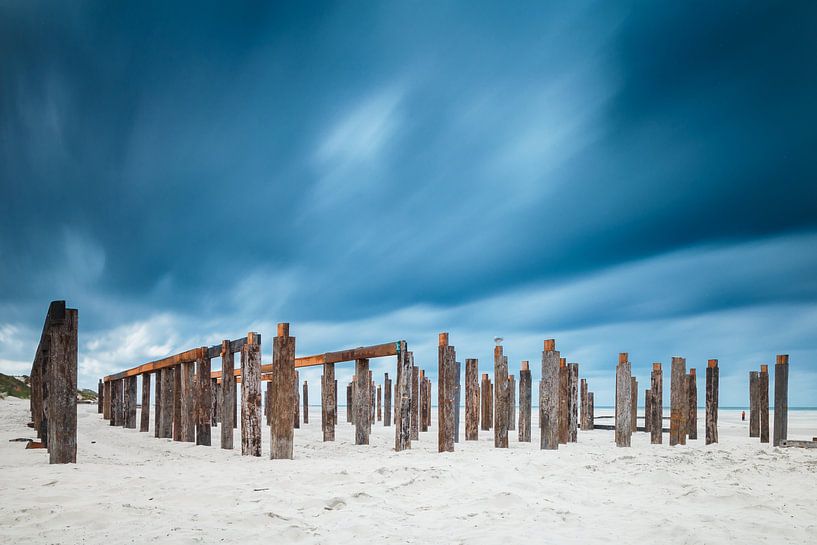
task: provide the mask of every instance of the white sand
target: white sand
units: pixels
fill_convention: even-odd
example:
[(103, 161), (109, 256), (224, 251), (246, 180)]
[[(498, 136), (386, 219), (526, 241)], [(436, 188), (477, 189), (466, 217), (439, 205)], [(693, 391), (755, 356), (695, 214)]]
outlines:
[[(48, 465), (44, 450), (24, 450), (24, 444), (7, 441), (15, 437), (30, 437), (27, 400), (0, 400), (0, 543), (334, 543), (435, 543), (495, 544), (503, 540), (515, 543), (817, 543), (817, 449), (777, 449), (749, 438), (738, 411), (721, 411), (721, 444), (705, 447), (702, 438), (683, 447), (652, 446), (646, 433), (635, 434), (632, 449), (616, 448), (610, 431), (579, 432), (579, 442), (553, 451), (540, 451), (535, 420), (532, 445), (519, 443), (512, 431), (510, 450), (493, 449), (492, 432), (480, 432), (480, 442), (459, 443), (454, 454), (436, 453), (436, 429), (422, 434), (410, 452), (392, 452), (394, 428), (372, 427), (372, 446), (354, 447), (352, 425), (340, 422), (335, 443), (321, 442), (319, 407), (312, 408), (309, 424), (296, 431), (295, 461), (268, 460), (268, 429), (264, 435), (264, 458), (241, 457), (240, 452), (157, 439), (150, 434), (108, 426), (93, 406), (79, 405), (78, 465)], [(817, 434), (817, 411), (791, 411), (789, 438), (810, 438)]]

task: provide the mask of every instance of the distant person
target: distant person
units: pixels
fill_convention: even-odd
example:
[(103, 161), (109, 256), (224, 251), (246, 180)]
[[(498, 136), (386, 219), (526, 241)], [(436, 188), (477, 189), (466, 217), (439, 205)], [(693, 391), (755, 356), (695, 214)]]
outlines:
[(745, 421), (746, 414), (745, 411), (742, 411), (741, 420), (744, 421)]

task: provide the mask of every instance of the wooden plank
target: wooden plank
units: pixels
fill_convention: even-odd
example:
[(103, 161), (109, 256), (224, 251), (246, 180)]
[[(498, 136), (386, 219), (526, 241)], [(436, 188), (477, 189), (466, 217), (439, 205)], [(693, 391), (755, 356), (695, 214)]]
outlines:
[(578, 377), (579, 367), (578, 363), (568, 363), (569, 403), (569, 411), (568, 442), (577, 442), (578, 434)]
[(768, 366), (762, 363), (760, 372), (758, 376), (758, 404), (760, 435), (760, 443), (769, 443), (769, 379)]
[(697, 391), (696, 372), (695, 368), (690, 368), (689, 373), (687, 376), (687, 392), (688, 398), (687, 411), (687, 433), (690, 440), (697, 440)]
[(395, 412), (394, 416), (395, 424), (395, 450), (399, 452), (411, 448), (410, 429), (410, 399), (411, 395), (410, 380), (412, 363), (409, 357), (405, 341), (400, 341), (398, 345), (397, 356), (397, 380), (395, 390)]
[(760, 415), (758, 401), (759, 392), (758, 385), (759, 371), (751, 371), (749, 374), (749, 403), (750, 409), (749, 432), (749, 437), (760, 437)]
[(202, 346), (201, 355), (196, 361), (195, 366), (196, 380), (194, 381), (195, 389), (194, 393), (195, 401), (194, 405), (195, 427), (195, 441), (197, 445), (207, 446), (211, 446), (212, 396), (212, 379), (210, 378), (211, 366), (211, 361), (208, 350)]
[(706, 445), (718, 442), (718, 393), (719, 371), (717, 359), (709, 359), (706, 371), (706, 404), (705, 427), (705, 441)]
[(369, 359), (358, 359), (355, 363), (355, 375), (356, 381), (354, 391), (355, 397), (354, 401), (355, 411), (355, 445), (368, 445), (370, 433), (370, 404)]
[[(261, 457), (261, 387), (260, 374), (261, 338), (253, 333), (248, 336), (248, 342), (242, 349), (240, 358), (240, 369), (243, 380), (241, 390), (241, 431), (242, 455)], [(289, 422), (291, 426), (291, 416)]]
[(615, 439), (617, 447), (631, 447), (632, 423), (632, 409), (631, 398), (632, 388), (631, 365), (628, 359), (628, 353), (619, 353), (619, 361), (616, 370), (616, 392), (615, 421)]
[(279, 323), (277, 327), (277, 336), (273, 339), (272, 386), (273, 397), (272, 406), (271, 441), (270, 459), (293, 459), (294, 453), (294, 422), (293, 413), (294, 403), (293, 396), (295, 389), (293, 383), (296, 379), (295, 370), (295, 350), (296, 338), (290, 337), (289, 323)]
[(777, 355), (775, 367), (774, 413), (773, 446), (779, 446), (783, 440), (787, 439), (788, 390), (789, 364), (789, 355)]
[(554, 339), (546, 339), (544, 343), (544, 348), (542, 353), (541, 374), (542, 379), (540, 383), (539, 398), (540, 448), (547, 450), (557, 450), (559, 445), (560, 371), (560, 352), (556, 350), (556, 344)]
[(465, 389), (465, 441), (478, 441), (479, 417), (480, 410), (479, 403), (479, 399), (478, 360), (468, 358), (466, 362)]
[(77, 447), (77, 411), (76, 407), (78, 314), (77, 309), (64, 309), (63, 321), (53, 320), (48, 333), (48, 351), (47, 400), (48, 421), (47, 444), (50, 464), (76, 463)]
[(670, 435), (670, 446), (681, 445), (686, 443), (685, 427), (686, 427), (685, 409), (687, 401), (686, 398), (686, 380), (685, 359), (680, 357), (673, 357), (671, 367), (671, 392)]
[(662, 368), (661, 363), (655, 362), (653, 366), (651, 374), (651, 387), (650, 389), (652, 398), (651, 407), (651, 422), (650, 426), (651, 444), (662, 444), (663, 400), (663, 389)]
[(184, 362), (190, 363), (195, 361), (201, 353), (201, 348), (195, 348), (190, 350), (164, 358), (143, 364), (125, 371), (104, 377), (103, 381), (111, 381), (142, 374), (146, 372), (153, 372), (164, 368), (175, 367)]
[(384, 427), (390, 427), (392, 419), (392, 382), (387, 373), (385, 373), (384, 378)]
[[(520, 370), (519, 389), (519, 410), (518, 433), (518, 440), (521, 442), (531, 442), (531, 410), (532, 378), (531, 373), (528, 360), (521, 362)], [(586, 385), (583, 379), (582, 383)]]
[(151, 373), (146, 373), (142, 375), (142, 391), (141, 404), (140, 427), (140, 432), (149, 432), (150, 414), (150, 401), (151, 379)]
[(508, 434), (509, 404), (510, 399), (509, 394), (508, 368), (507, 357), (503, 355), (503, 346), (497, 345), (494, 349), (494, 401), (495, 405), (494, 416), (494, 448), (509, 448)]
[(794, 447), (799, 448), (804, 448), (817, 449), (817, 442), (813, 441), (797, 440), (782, 439), (779, 446), (785, 448), (790, 448)]
[(223, 340), (221, 356), (222, 362), (222, 370), (225, 374), (225, 378), (221, 380), (221, 401), (220, 405), (221, 413), (219, 419), (221, 423), (220, 429), (221, 443), (221, 449), (234, 449), (234, 429), (236, 425), (236, 385), (234, 373), (234, 355), (231, 349), (229, 340)]

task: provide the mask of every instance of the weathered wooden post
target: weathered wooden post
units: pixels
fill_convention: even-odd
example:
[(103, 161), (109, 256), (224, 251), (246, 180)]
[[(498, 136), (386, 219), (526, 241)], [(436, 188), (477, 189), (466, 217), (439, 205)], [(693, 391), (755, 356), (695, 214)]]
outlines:
[(706, 371), (706, 420), (705, 424), (706, 430), (705, 432), (706, 436), (705, 440), (707, 445), (718, 442), (718, 392), (719, 372), (717, 359), (709, 359)]
[(411, 421), (410, 432), (412, 441), (419, 439), (419, 405), (420, 401), (419, 396), (419, 367), (412, 365), (411, 374)]
[(578, 376), (579, 368), (578, 363), (569, 363), (567, 369), (568, 369), (569, 401), (569, 418), (568, 442), (577, 442), (578, 420)]
[(157, 370), (155, 373), (155, 384), (154, 407), (154, 437), (158, 439), (161, 435), (161, 417), (162, 395), (162, 370)]
[(352, 383), (347, 384), (346, 405), (346, 419), (348, 423), (353, 423), (354, 418), (353, 413), (353, 388)]
[(140, 427), (140, 432), (149, 432), (150, 410), (150, 400), (151, 378), (151, 373), (142, 373), (142, 399), (141, 404)]
[(111, 420), (111, 414), (112, 396), (111, 392), (112, 382), (108, 381), (103, 383), (104, 400), (103, 401), (103, 420)]
[(565, 358), (560, 358), (559, 369), (559, 444), (566, 444), (569, 439), (569, 373)]
[(480, 414), (479, 399), (478, 360), (468, 358), (466, 362), (465, 389), (465, 441), (471, 441), (478, 440), (479, 418)]
[(758, 383), (759, 375), (758, 371), (751, 371), (749, 374), (749, 390), (750, 410), (749, 433), (749, 437), (760, 437), (760, 416), (758, 400), (759, 398), (759, 390)]
[(323, 375), (324, 379), (321, 392), (322, 398), (322, 410), (323, 416), (322, 421), (323, 441), (335, 441), (335, 412), (336, 400), (334, 399), (335, 393), (335, 374), (334, 363), (323, 363)]
[(195, 362), (183, 362), (180, 367), (181, 369), (181, 441), (188, 442), (195, 442), (195, 427), (196, 417), (195, 413), (194, 380), (194, 366)]
[(661, 364), (656, 362), (653, 365), (651, 376), (651, 390), (652, 394), (651, 413), (651, 444), (662, 444), (663, 416), (663, 395), (662, 372)]
[(377, 385), (376, 389), (377, 395), (376, 399), (377, 407), (377, 421), (382, 421), (382, 394), (381, 385)]
[(137, 376), (135, 375), (125, 378), (125, 390), (124, 394), (125, 410), (125, 420), (124, 427), (128, 429), (136, 429), (137, 401), (137, 391), (138, 386), (137, 381)]
[(182, 378), (181, 365), (174, 366), (173, 379), (173, 386), (172, 390), (174, 395), (173, 400), (173, 414), (172, 435), (173, 441), (182, 441), (182, 404), (181, 400), (182, 390), (181, 382)]
[(509, 396), (509, 412), (508, 427), (509, 431), (516, 431), (516, 384), (515, 375), (511, 373), (508, 377), (509, 387), (508, 386)]
[(455, 420), (454, 416), (456, 368), (456, 357), (454, 347), (449, 345), (449, 338), (448, 333), (440, 333), (438, 337), (438, 375), (439, 379), (438, 388), (438, 452), (454, 452), (454, 430)]
[(218, 379), (212, 378), (211, 381), (212, 401), (211, 408), (211, 425), (219, 425), (221, 397), (221, 385), (218, 381)]
[(236, 383), (234, 373), (234, 357), (229, 340), (223, 340), (221, 350), (222, 367), (221, 400), (221, 413), (220, 417), (221, 427), (220, 431), (221, 437), (221, 449), (234, 449), (234, 432), (236, 405)]
[[(261, 457), (261, 368), (261, 337), (257, 333), (249, 332), (247, 336), (247, 341), (241, 351), (241, 425), (242, 455)], [(290, 427), (292, 423), (290, 395), (291, 395), (291, 386), (286, 392), (278, 395), (279, 402), (283, 396), (285, 402), (290, 402), (285, 411), (284, 417), (289, 419)], [(276, 379), (276, 369), (273, 360), (273, 379)], [(287, 380), (285, 385), (289, 386), (291, 382)], [(279, 323), (279, 336), (281, 333), (281, 327)], [(284, 378), (291, 379), (290, 375)]]
[(586, 379), (582, 378), (580, 382), (580, 405), (581, 409), (580, 422), (580, 429), (584, 431), (589, 429), (588, 408), (588, 388)]
[(392, 382), (387, 373), (385, 373), (384, 376), (384, 427), (388, 427), (391, 426), (392, 409)]
[(309, 416), (308, 393), (308, 381), (305, 380), (303, 384), (303, 418), (304, 424), (309, 424)]
[(497, 345), (494, 349), (494, 397), (495, 401), (494, 422), (494, 444), (495, 448), (508, 448), (508, 420), (510, 415), (509, 406), (509, 389), (507, 357), (503, 356), (503, 349), (501, 345)]
[(541, 373), (542, 378), (540, 383), (539, 396), (540, 449), (553, 450), (558, 450), (560, 426), (559, 422), (560, 408), (560, 386), (561, 382), (560, 367), (560, 352), (556, 350), (556, 344), (554, 339), (545, 340), (542, 354)]
[(104, 390), (103, 381), (99, 378), (98, 385), (98, 403), (97, 401), (98, 409), (98, 414), (103, 414), (104, 410), (103, 411), (105, 397), (104, 396)]
[(769, 380), (768, 365), (762, 364), (758, 379), (758, 388), (759, 392), (758, 401), (760, 433), (760, 443), (769, 443)]
[(588, 395), (589, 429), (592, 430), (594, 429), (594, 393), (589, 391)]
[(637, 432), (637, 401), (638, 383), (635, 377), (631, 377), (631, 431), (630, 429), (631, 434)]
[(272, 373), (273, 395), (270, 459), (293, 459), (294, 424), (293, 409), (295, 402), (293, 395), (296, 390), (295, 352), (296, 338), (290, 336), (289, 323), (279, 323), (277, 327), (277, 335), (273, 340), (273, 350)]
[(529, 361), (521, 361), (520, 369), (519, 392), (519, 407), (518, 440), (521, 442), (531, 442), (531, 406), (532, 384), (531, 372), (529, 368)]
[(160, 413), (157, 419), (160, 428), (159, 433), (159, 438), (164, 438), (171, 439), (174, 437), (173, 432), (173, 424), (175, 411), (174, 406), (175, 394), (174, 390), (175, 382), (175, 371), (173, 367), (160, 369), (161, 391), (161, 400)]
[(682, 445), (686, 444), (686, 405), (688, 401), (686, 390), (686, 380), (685, 359), (680, 357), (673, 357), (671, 367), (671, 405), (670, 428), (670, 446)]
[(644, 422), (644, 432), (651, 433), (652, 396), (652, 393), (650, 389), (646, 389), (645, 391)]
[(373, 379), (373, 371), (369, 370), (369, 381), (370, 403), (370, 416), (369, 427), (370, 433), (375, 417), (375, 383)]
[(369, 387), (370, 389), (369, 374), (369, 359), (357, 359), (355, 363), (355, 373), (356, 383), (354, 391), (355, 395), (354, 403), (356, 412), (355, 417), (355, 445), (369, 445), (370, 400)]
[(454, 402), (454, 441), (455, 443), (459, 442), (460, 416), (461, 400), (461, 362), (455, 362), (455, 379)]
[(113, 426), (123, 426), (125, 422), (124, 397), (124, 392), (125, 388), (124, 379), (120, 379), (113, 381), (112, 392), (112, 403), (111, 408), (112, 416), (110, 424)]
[(484, 432), (490, 430), (490, 424), (492, 419), (491, 404), (491, 388), (487, 373), (483, 373), (481, 385), (482, 390), (481, 397), (481, 428)]
[(419, 398), (418, 402), (419, 408), (419, 428), (421, 432), (427, 431), (426, 399), (427, 391), (426, 393), (425, 375), (424, 370), (420, 368), (419, 375), (419, 384), (418, 382)]
[(211, 446), (211, 428), (212, 392), (210, 374), (211, 376), (211, 361), (208, 347), (201, 347), (200, 354), (195, 363), (196, 368), (195, 393), (195, 441), (197, 445), (207, 446)]
[(400, 451), (411, 448), (410, 424), (411, 404), (411, 388), (410, 381), (412, 364), (405, 341), (398, 341), (397, 348), (397, 381), (395, 391), (395, 450)]
[(336, 378), (334, 381), (334, 425), (337, 425), (338, 413), (338, 382)]
[(632, 393), (631, 366), (627, 353), (620, 353), (616, 373), (615, 439), (617, 447), (627, 447), (631, 446), (632, 409), (631, 397)]
[(687, 433), (690, 440), (697, 440), (697, 389), (696, 372), (695, 368), (690, 368), (687, 378), (687, 408), (688, 412), (687, 421)]
[[(49, 316), (55, 319), (48, 333), (48, 368), (46, 372), (47, 388), (47, 398), (41, 401), (47, 404), (47, 446), (50, 464), (76, 463), (77, 440), (76, 436), (77, 424), (76, 395), (77, 385), (77, 361), (78, 309), (65, 308), (64, 300), (50, 305)], [(51, 316), (53, 307), (56, 316)]]
[(293, 398), (292, 396), (293, 404), (293, 426), (296, 430), (300, 428), (300, 399), (299, 384), (300, 384), (298, 371), (294, 371), (295, 378), (292, 383), (293, 391)]
[(775, 370), (774, 409), (774, 417), (773, 446), (780, 446), (781, 442), (787, 439), (788, 388), (789, 364), (789, 355), (777, 355), (776, 359)]

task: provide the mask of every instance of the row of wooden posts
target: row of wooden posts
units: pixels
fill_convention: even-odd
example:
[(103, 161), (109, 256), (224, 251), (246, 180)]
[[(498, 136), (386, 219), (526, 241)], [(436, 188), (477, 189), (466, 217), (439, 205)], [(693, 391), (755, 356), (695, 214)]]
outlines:
[[(750, 402), (749, 437), (758, 437), (761, 443), (768, 443), (770, 427), (769, 416), (769, 376), (768, 365), (762, 364), (759, 371), (750, 371), (749, 376), (749, 398)], [(773, 446), (781, 446), (787, 439), (787, 432), (789, 355), (777, 355), (775, 368), (774, 417)]]

